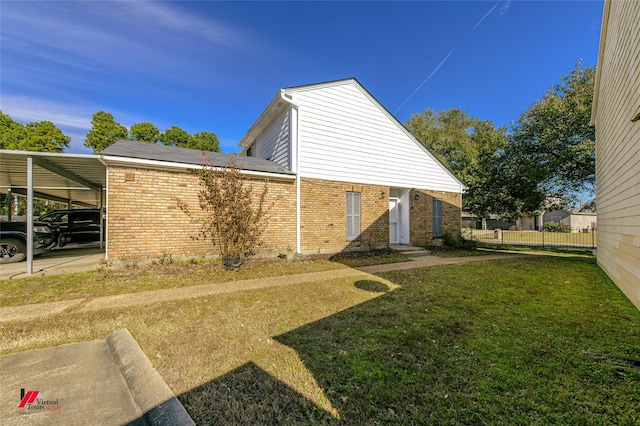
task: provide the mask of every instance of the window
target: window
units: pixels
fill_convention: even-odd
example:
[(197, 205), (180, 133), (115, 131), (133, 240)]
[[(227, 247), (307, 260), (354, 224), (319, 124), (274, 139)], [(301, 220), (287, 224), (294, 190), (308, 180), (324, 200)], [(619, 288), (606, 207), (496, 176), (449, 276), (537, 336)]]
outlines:
[(252, 157), (255, 156), (255, 143), (254, 143), (247, 149), (246, 154), (246, 156)]
[(346, 239), (349, 241), (360, 240), (360, 202), (361, 194), (357, 192), (346, 192)]
[(443, 236), (442, 227), (442, 199), (433, 199), (433, 211), (432, 215), (433, 221), (433, 238), (439, 238)]

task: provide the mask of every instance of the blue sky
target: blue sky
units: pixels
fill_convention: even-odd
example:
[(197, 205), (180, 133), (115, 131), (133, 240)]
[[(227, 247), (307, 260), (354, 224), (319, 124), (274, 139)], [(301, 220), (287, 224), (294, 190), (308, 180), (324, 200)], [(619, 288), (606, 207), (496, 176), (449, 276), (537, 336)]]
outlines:
[(154, 2), (138, 1), (0, 1), (0, 109), (19, 122), (50, 120), (73, 138), (68, 153), (91, 153), (83, 144), (93, 113), (102, 110), (112, 113), (117, 121), (127, 126), (149, 120), (162, 131), (175, 124), (189, 132), (209, 131), (218, 134), (223, 152), (232, 153), (241, 137), (280, 88), (351, 77), (355, 77), (403, 123), (412, 113), (458, 107), (479, 118), (492, 120), (496, 125), (508, 125), (582, 59), (587, 66), (596, 64), (603, 1), (530, 1), (292, 2), (227, 2), (205, 1)]

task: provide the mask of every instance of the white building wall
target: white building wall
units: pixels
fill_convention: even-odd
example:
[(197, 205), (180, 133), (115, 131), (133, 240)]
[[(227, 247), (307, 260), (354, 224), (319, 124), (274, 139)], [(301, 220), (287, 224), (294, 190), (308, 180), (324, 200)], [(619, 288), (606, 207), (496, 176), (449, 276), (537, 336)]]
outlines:
[(352, 81), (341, 84), (317, 87), (306, 90), (296, 89), (292, 90), (293, 101), (299, 105), (299, 146), (300, 176), (339, 181), (462, 193), (459, 182), (384, 112), (362, 91)]
[(596, 128), (596, 187), (598, 218), (597, 248), (599, 265), (640, 310), (640, 121), (630, 121), (640, 110), (640, 1), (606, 1), (598, 64), (598, 71), (594, 112), (594, 120)]
[(271, 160), (292, 171), (291, 162), (291, 154), (290, 143), (291, 128), (290, 109), (286, 109), (255, 142), (255, 156), (259, 158), (263, 158)]

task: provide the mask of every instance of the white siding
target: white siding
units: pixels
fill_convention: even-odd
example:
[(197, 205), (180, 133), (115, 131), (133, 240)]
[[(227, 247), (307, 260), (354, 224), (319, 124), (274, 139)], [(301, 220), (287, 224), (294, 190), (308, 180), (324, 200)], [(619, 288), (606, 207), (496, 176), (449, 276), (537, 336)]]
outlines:
[(300, 176), (338, 181), (461, 193), (462, 189), (459, 183), (391, 118), (358, 87), (352, 81), (341, 84), (305, 89), (292, 89), (293, 101), (300, 105), (299, 120), (299, 146)]
[(603, 32), (598, 64), (599, 82), (594, 120), (596, 127), (596, 184), (598, 217), (598, 263), (634, 304), (640, 309), (640, 121), (631, 122), (632, 117), (640, 111), (640, 1), (613, 1), (608, 3), (609, 11), (608, 22), (605, 8)]
[(255, 142), (255, 156), (259, 158), (269, 159), (286, 168), (292, 170), (291, 164), (290, 133), (291, 126), (290, 113), (290, 109), (286, 109)]

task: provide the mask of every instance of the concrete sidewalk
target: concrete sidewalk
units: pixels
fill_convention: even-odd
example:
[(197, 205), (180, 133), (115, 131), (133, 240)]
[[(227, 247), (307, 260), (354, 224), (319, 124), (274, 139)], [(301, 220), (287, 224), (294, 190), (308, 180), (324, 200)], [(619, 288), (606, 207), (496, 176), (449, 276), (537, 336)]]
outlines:
[(194, 425), (193, 421), (152, 365), (128, 331), (122, 328), (101, 340), (71, 344), (1, 356), (0, 361), (0, 423), (7, 425), (85, 425), (89, 424), (116, 425)]
[(187, 287), (156, 290), (108, 296), (91, 299), (77, 299), (35, 304), (0, 308), (0, 322), (5, 322), (19, 320), (28, 320), (64, 312), (85, 312), (103, 309), (134, 306), (157, 303), (169, 300), (177, 300), (210, 296), (213, 295), (280, 286), (359, 276), (367, 276), (388, 271), (412, 269), (433, 266), (464, 263), (506, 258), (521, 257), (518, 255), (489, 255), (483, 256), (452, 258), (440, 258), (433, 256), (419, 257), (407, 262), (377, 265), (358, 268), (347, 268), (318, 272), (293, 275), (209, 284)]

